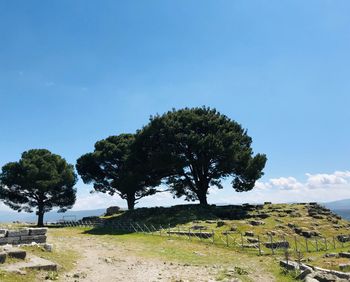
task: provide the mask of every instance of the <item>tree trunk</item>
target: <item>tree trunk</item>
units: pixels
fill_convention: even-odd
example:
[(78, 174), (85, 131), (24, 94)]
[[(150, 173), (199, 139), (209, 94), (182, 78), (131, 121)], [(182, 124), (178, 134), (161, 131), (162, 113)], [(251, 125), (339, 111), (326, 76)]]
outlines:
[(128, 194), (127, 196), (127, 200), (128, 210), (134, 210), (135, 203), (136, 199), (135, 198), (135, 194)]
[(203, 188), (205, 189), (201, 189), (197, 194), (198, 199), (200, 203), (200, 205), (205, 206), (209, 205), (208, 204), (207, 199), (207, 192), (208, 188)]
[(44, 212), (42, 208), (39, 208), (38, 215), (38, 221), (37, 226), (39, 227), (43, 227), (44, 225)]

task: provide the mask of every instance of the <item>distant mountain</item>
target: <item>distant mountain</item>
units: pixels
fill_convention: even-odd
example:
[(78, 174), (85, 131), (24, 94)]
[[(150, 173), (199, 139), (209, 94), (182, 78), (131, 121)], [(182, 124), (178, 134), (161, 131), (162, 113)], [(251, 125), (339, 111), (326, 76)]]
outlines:
[[(105, 214), (105, 209), (98, 209), (94, 210), (90, 210), (72, 211), (68, 211), (65, 213), (57, 213), (56, 211), (52, 211), (45, 214), (44, 219), (45, 222), (54, 222), (64, 218), (67, 220), (78, 220), (84, 217), (91, 216), (99, 216)], [(16, 221), (34, 223), (36, 222), (37, 218), (35, 213), (21, 213), (10, 211), (0, 211), (0, 223), (6, 223)]]
[(328, 208), (333, 210), (344, 209), (349, 209), (350, 211), (350, 199), (344, 199), (342, 200), (335, 201), (324, 203), (323, 204), (324, 206)]

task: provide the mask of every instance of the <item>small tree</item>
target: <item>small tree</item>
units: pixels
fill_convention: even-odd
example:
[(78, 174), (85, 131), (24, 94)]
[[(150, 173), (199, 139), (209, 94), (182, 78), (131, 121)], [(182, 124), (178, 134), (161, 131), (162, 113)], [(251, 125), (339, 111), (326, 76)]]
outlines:
[(82, 178), (84, 182), (88, 184), (93, 183), (94, 191), (106, 193), (112, 195), (117, 194), (123, 199), (127, 200), (128, 209), (132, 210), (139, 199), (156, 193), (157, 191), (154, 187), (158, 186), (161, 182), (143, 160), (141, 156), (136, 154), (136, 149), (133, 145), (136, 136), (132, 134), (122, 134), (117, 136), (111, 136), (96, 143), (94, 152), (83, 155), (77, 161), (76, 167), (79, 174)]
[(74, 205), (76, 198), (76, 190), (74, 186), (77, 180), (77, 176), (74, 172), (74, 166), (67, 163), (63, 158), (58, 155), (53, 154), (49, 151), (45, 149), (33, 149), (23, 153), (21, 159), (17, 162), (11, 162), (3, 166), (0, 176), (0, 197), (6, 205), (15, 210), (19, 211), (31, 212), (35, 209), (38, 216), (37, 226), (43, 226), (44, 218), (44, 214), (55, 207), (59, 207), (59, 212), (63, 212), (70, 208)]
[(263, 175), (262, 171), (266, 162), (266, 156), (262, 154), (253, 155), (253, 151), (251, 147), (252, 140), (238, 123), (221, 114), (214, 109), (202, 107), (203, 108), (188, 108), (170, 111), (160, 116), (151, 117), (150, 123), (141, 130), (136, 141), (138, 148), (142, 148), (153, 168), (163, 176), (175, 196), (185, 196), (187, 201), (199, 200), (201, 205), (207, 205), (207, 197), (209, 186), (215, 186), (222, 189), (221, 181), (223, 178), (232, 177), (232, 187), (239, 192), (251, 190), (255, 186), (255, 181)]

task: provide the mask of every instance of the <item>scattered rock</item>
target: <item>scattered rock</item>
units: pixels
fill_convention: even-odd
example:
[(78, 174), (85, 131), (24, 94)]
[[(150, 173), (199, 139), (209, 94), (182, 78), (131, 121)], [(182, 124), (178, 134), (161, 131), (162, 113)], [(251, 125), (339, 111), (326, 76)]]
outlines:
[(219, 227), (221, 227), (225, 225), (226, 223), (223, 221), (218, 221), (216, 226)]
[(262, 221), (252, 220), (248, 222), (250, 223), (250, 224), (254, 226), (263, 225), (266, 223)]
[(265, 219), (269, 217), (270, 217), (270, 215), (266, 213), (260, 213), (255, 215), (257, 216), (256, 217), (261, 219)]
[(333, 257), (336, 257), (338, 255), (335, 253), (327, 253), (323, 256), (327, 258)]
[(108, 207), (106, 210), (106, 214), (104, 215), (109, 216), (116, 214), (118, 214), (120, 211), (120, 207), (118, 206), (110, 206), (112, 207)]
[(283, 248), (288, 249), (289, 247), (290, 246), (288, 241), (280, 241), (276, 242), (268, 242), (264, 243), (265, 247), (271, 249)]
[(27, 254), (26, 251), (13, 247), (9, 247), (4, 249), (8, 256), (9, 257), (13, 258), (20, 259), (24, 260), (25, 259)]
[(339, 264), (339, 269), (342, 271), (349, 270), (350, 268), (350, 264)]
[(350, 240), (350, 236), (348, 235), (338, 235), (337, 237), (338, 241), (343, 242), (349, 242)]
[(339, 255), (339, 257), (350, 258), (350, 252), (340, 252)]
[(300, 280), (304, 280), (307, 276), (313, 273), (313, 270), (311, 268), (307, 268), (303, 270), (302, 271), (296, 278), (296, 279)]
[(205, 230), (208, 228), (206, 226), (200, 225), (193, 225), (191, 228), (191, 229), (196, 230)]
[(45, 243), (43, 246), (44, 250), (48, 252), (52, 252), (53, 248), (53, 244), (51, 244)]
[(280, 266), (286, 269), (291, 270), (295, 270), (299, 269), (299, 265), (298, 263), (293, 261), (289, 261), (281, 260), (280, 262)]
[(5, 252), (0, 252), (0, 264), (1, 264), (5, 263), (7, 257), (7, 253)]
[(315, 276), (314, 274), (314, 279), (318, 280), (316, 281), (325, 282), (342, 281), (348, 281), (346, 280), (341, 280), (336, 276), (330, 273), (316, 272)]
[(214, 220), (206, 220), (205, 222), (209, 224), (215, 224), (218, 222)]
[(252, 231), (246, 231), (244, 235), (245, 236), (250, 237), (254, 237), (254, 232)]
[(257, 238), (247, 238), (247, 241), (250, 243), (258, 243), (259, 241), (259, 239)]

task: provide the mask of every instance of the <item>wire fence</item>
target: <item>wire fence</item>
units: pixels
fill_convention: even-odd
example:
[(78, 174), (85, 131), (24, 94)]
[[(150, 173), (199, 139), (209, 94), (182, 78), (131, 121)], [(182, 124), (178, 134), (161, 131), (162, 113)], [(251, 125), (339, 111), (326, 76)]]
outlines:
[(266, 254), (283, 254), (287, 251), (293, 251), (297, 253), (325, 252), (340, 249), (350, 248), (350, 234), (340, 234), (336, 236), (325, 237), (319, 236), (304, 237), (299, 235), (294, 235), (284, 236), (272, 234), (266, 234), (254, 236), (252, 232), (228, 231), (221, 232), (214, 230), (209, 230), (200, 228), (195, 230), (193, 226), (188, 228), (179, 227), (173, 227), (170, 223), (166, 226), (149, 224), (137, 222), (115, 222), (105, 223), (90, 221), (68, 221), (57, 223), (57, 225), (71, 227), (83, 227), (106, 228), (115, 232), (138, 233), (161, 236), (171, 238), (175, 238), (192, 241), (196, 241), (211, 244), (220, 245), (237, 250), (261, 255)]

